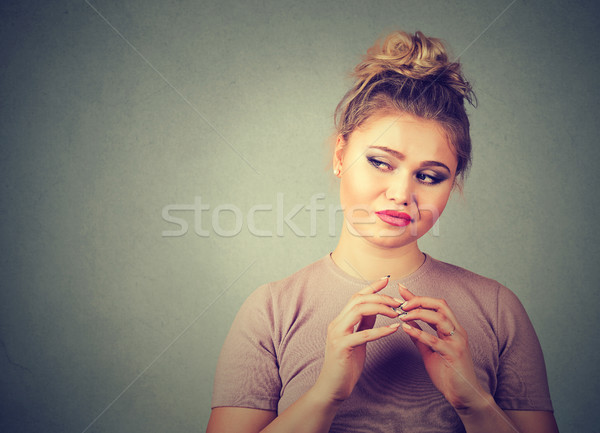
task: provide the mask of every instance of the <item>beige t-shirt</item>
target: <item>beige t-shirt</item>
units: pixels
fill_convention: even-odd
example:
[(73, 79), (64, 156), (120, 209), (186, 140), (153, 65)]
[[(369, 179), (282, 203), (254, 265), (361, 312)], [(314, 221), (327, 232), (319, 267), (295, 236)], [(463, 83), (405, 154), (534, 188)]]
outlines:
[[(282, 412), (308, 390), (315, 382), (322, 366), (328, 324), (337, 316), (353, 294), (369, 283), (352, 277), (340, 269), (328, 254), (322, 258), (284, 279), (261, 286), (248, 297), (236, 317), (222, 349), (215, 376), (212, 407), (226, 406), (245, 407)], [(415, 272), (399, 281), (390, 281), (382, 292), (398, 298), (397, 283), (400, 282), (417, 295), (445, 299), (467, 333), (477, 376), (483, 387), (492, 394), (500, 408), (519, 410), (552, 410), (542, 351), (533, 327), (521, 303), (511, 291), (497, 282), (466, 270), (434, 259), (427, 254), (424, 264)], [(392, 335), (368, 344), (364, 370), (350, 398), (341, 405), (330, 432), (462, 432), (464, 428), (455, 411), (431, 382), (418, 351), (408, 336), (401, 329)], [(378, 316), (375, 326), (387, 325), (399, 320)], [(434, 331), (420, 321), (424, 330)]]

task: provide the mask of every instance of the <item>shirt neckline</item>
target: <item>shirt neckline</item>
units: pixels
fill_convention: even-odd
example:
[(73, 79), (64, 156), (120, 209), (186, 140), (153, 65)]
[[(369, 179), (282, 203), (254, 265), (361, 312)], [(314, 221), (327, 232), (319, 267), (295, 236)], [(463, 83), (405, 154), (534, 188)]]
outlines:
[[(328, 269), (336, 275), (348, 282), (362, 286), (369, 284), (369, 282), (359, 278), (357, 278), (348, 274), (344, 271), (336, 264), (331, 256), (332, 252), (330, 252), (322, 258), (322, 260), (326, 267)], [(433, 265), (434, 260), (428, 253), (422, 253), (425, 255), (425, 259), (421, 266), (413, 272), (399, 279), (391, 279), (390, 282), (398, 282), (404, 285), (418, 279), (423, 275), (428, 272)]]

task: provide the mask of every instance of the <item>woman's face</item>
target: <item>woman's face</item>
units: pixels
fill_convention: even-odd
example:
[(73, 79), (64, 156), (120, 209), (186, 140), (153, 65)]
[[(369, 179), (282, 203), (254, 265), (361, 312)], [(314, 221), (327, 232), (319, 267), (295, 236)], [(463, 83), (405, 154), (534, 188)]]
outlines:
[(457, 158), (441, 126), (434, 121), (426, 120), (404, 113), (398, 115), (386, 114), (372, 116), (359, 128), (352, 132), (346, 142), (340, 137), (337, 142), (333, 166), (341, 171), (340, 197), (346, 226), (351, 234), (385, 247), (399, 247), (414, 242), (431, 228), (444, 210), (453, 187), (457, 165)]

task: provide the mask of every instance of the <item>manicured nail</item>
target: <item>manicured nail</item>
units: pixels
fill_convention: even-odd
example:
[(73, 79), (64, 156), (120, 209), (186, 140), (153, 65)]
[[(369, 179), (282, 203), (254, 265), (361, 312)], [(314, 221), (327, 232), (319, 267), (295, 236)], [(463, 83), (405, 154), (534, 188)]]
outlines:
[(400, 309), (404, 310), (408, 303), (408, 301), (406, 301), (402, 303), (399, 308), (402, 308)]
[(389, 328), (394, 329), (399, 327), (401, 325), (399, 324), (401, 323), (397, 322), (395, 323), (394, 323), (388, 326)]
[(408, 290), (405, 286), (400, 283), (398, 283), (399, 287), (400, 287), (404, 289)]
[(382, 280), (389, 279), (390, 277), (390, 275), (388, 275), (379, 279)]
[(412, 330), (413, 328), (408, 324), (407, 323), (403, 323), (402, 325), (403, 329), (408, 330)]
[(394, 308), (393, 306), (392, 309), (393, 310), (399, 315), (399, 317), (407, 315), (408, 313), (404, 311), (399, 307)]
[(396, 298), (392, 298), (397, 302), (401, 303), (406, 302), (402, 299)]

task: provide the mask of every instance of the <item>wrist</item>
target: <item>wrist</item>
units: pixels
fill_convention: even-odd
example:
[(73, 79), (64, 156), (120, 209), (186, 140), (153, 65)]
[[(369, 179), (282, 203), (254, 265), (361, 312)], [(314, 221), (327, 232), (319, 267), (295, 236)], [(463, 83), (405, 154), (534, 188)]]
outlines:
[(492, 410), (495, 405), (495, 401), (492, 395), (482, 390), (478, 391), (475, 399), (468, 403), (465, 403), (454, 406), (454, 408), (460, 417), (476, 416), (479, 414), (483, 414), (490, 410)]
[(297, 400), (280, 414), (265, 428), (261, 432), (268, 433), (297, 431), (317, 433), (324, 433), (329, 432), (333, 420), (342, 401), (331, 401), (316, 384), (305, 392), (301, 398)]
[(455, 408), (467, 432), (514, 432), (519, 431), (512, 421), (500, 407), (496, 403), (492, 395), (487, 393), (481, 392), (478, 400), (471, 405), (466, 405), (460, 408)]
[(325, 389), (320, 386), (318, 381), (306, 392), (305, 396), (311, 403), (311, 404), (321, 408), (333, 410), (336, 413), (339, 406), (346, 400), (329, 392)]

